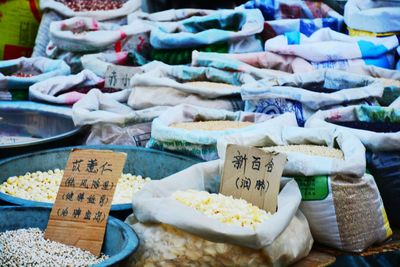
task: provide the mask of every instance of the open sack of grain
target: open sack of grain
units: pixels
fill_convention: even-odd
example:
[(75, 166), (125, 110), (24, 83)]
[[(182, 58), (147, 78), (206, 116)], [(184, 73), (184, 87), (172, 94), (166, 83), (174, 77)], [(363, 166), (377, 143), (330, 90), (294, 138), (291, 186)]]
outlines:
[(316, 71), (299, 74), (293, 74), (289, 76), (280, 77), (275, 80), (267, 79), (261, 80), (251, 84), (245, 84), (242, 88), (241, 94), (242, 98), (245, 102), (245, 111), (269, 114), (281, 114), (287, 112), (295, 113), (298, 121), (299, 125), (303, 125), (308, 118), (318, 110), (325, 109), (351, 104), (368, 104), (373, 105), (379, 103), (374, 99), (382, 96), (384, 90), (383, 85), (379, 80), (366, 76), (351, 74), (342, 71), (332, 70), (320, 70)]
[(135, 22), (134, 25), (126, 25), (122, 26), (116, 23), (106, 22), (100, 22), (92, 18), (76, 17), (65, 20), (52, 22), (49, 29), (50, 40), (46, 48), (46, 56), (53, 58), (62, 59), (68, 63), (72, 68), (74, 73), (78, 72), (82, 69), (80, 57), (87, 53), (110, 52), (131, 51), (135, 53), (140, 49), (145, 55), (149, 46), (148, 44), (149, 26), (139, 21)]
[(348, 132), (325, 128), (313, 128), (276, 127), (268, 129), (230, 135), (219, 138), (217, 143), (219, 156), (224, 159), (227, 144), (234, 144), (260, 147), (268, 151), (275, 151), (287, 154), (288, 159), (283, 172), (284, 176), (293, 177), (299, 185), (302, 196), (302, 201), (300, 208), (308, 220), (313, 237), (318, 242), (334, 248), (347, 251), (358, 252), (363, 250), (375, 243), (382, 242), (392, 234), (380, 194), (372, 176), (366, 173), (365, 149), (360, 140)]
[(297, 126), (295, 118), (292, 114), (286, 114), (276, 117), (264, 114), (245, 112), (232, 112), (215, 109), (204, 108), (188, 105), (181, 105), (170, 108), (153, 121), (151, 137), (152, 137), (147, 146), (153, 148), (172, 151), (186, 154), (206, 160), (218, 159), (216, 144), (219, 137), (235, 133), (246, 132), (251, 132), (257, 129), (263, 130), (280, 125), (286, 125)]
[(41, 57), (28, 58), (23, 57), (11, 60), (0, 61), (0, 100), (28, 100), (28, 90), (29, 86), (52, 77), (70, 74), (70, 69), (67, 64), (60, 60), (53, 60)]
[(48, 31), (49, 33), (50, 24), (55, 21), (59, 21), (73, 17), (83, 17), (92, 18), (101, 21), (113, 22), (122, 25), (127, 23), (127, 15), (137, 10), (141, 7), (141, 0), (76, 0), (72, 1), (68, 0), (40, 0), (40, 6), (42, 13), (42, 18), (36, 39), (33, 54), (35, 56), (44, 56), (49, 40)]
[[(244, 201), (224, 196), (218, 193), (223, 161), (213, 161), (195, 165), (185, 170), (159, 181), (151, 181), (140, 191), (136, 194), (133, 200), (134, 213), (126, 221), (135, 231), (139, 235), (141, 246), (137, 255), (137, 264), (143, 266), (285, 266), (295, 262), (308, 255), (313, 242), (307, 221), (304, 216), (298, 209), (301, 197), (297, 184), (291, 179), (282, 179), (280, 191), (278, 198), (278, 208), (276, 213), (272, 215)], [(217, 217), (214, 212), (219, 213)]]
[(142, 109), (157, 106), (173, 106), (181, 104), (190, 104), (200, 106), (234, 111), (243, 109), (242, 102), (240, 95), (240, 86), (246, 83), (250, 83), (256, 81), (253, 77), (247, 73), (227, 71), (209, 67), (171, 66), (158, 62), (152, 62), (153, 69), (143, 74), (137, 74), (131, 80), (132, 91), (128, 101), (128, 104), (135, 109)]
[(169, 107), (156, 107), (148, 109), (135, 111), (128, 106), (121, 103), (116, 100), (109, 97), (97, 89), (93, 89), (72, 107), (72, 115), (75, 125), (80, 126), (88, 125), (92, 126), (91, 131), (87, 139), (86, 144), (91, 145), (109, 144), (120, 145), (145, 146), (150, 137), (151, 131), (151, 121), (165, 111)]
[(50, 28), (50, 37), (51, 43), (50, 45), (62, 50), (72, 52), (99, 52), (108, 49), (113, 49), (118, 50), (132, 44), (128, 43), (133, 41), (132, 38), (137, 34), (148, 31), (148, 27), (144, 24), (127, 25), (122, 26), (117, 24), (100, 22), (92, 18), (75, 17), (65, 20), (51, 23)]
[(99, 77), (89, 70), (85, 70), (75, 75), (61, 76), (50, 78), (44, 81), (35, 84), (29, 87), (29, 96), (31, 100), (48, 102), (55, 104), (65, 104), (72, 105), (78, 101), (92, 89), (98, 89), (109, 97), (121, 102), (126, 101), (129, 94), (129, 90), (122, 90), (111, 88), (104, 88), (104, 79)]
[(240, 8), (252, 9), (257, 8), (261, 10), (265, 20), (264, 25), (264, 29), (261, 35), (264, 40), (267, 40), (276, 36), (287, 32), (298, 31), (308, 36), (322, 28), (327, 27), (335, 31), (341, 32), (343, 28), (343, 16), (338, 13), (326, 4), (319, 1), (313, 1), (293, 0), (289, 2), (284, 0), (266, 1), (250, 0), (241, 6)]
[(307, 121), (306, 126), (311, 128), (318, 127), (324, 127), (337, 128), (344, 132), (351, 133), (358, 137), (368, 150), (367, 163), (367, 167), (374, 176), (387, 210), (390, 223), (396, 226), (400, 226), (400, 219), (398, 214), (400, 203), (400, 177), (399, 173), (400, 167), (400, 107), (396, 108), (388, 107), (373, 107), (360, 105), (362, 106), (353, 106), (325, 111), (319, 111)]
[(187, 64), (191, 62), (191, 52), (195, 50), (211, 52), (223, 52), (236, 53), (255, 52), (263, 50), (261, 41), (256, 38), (256, 34), (260, 33), (263, 28), (263, 20), (261, 12), (256, 10), (217, 10), (205, 16), (195, 16), (179, 21), (159, 24), (151, 29), (150, 41), (153, 51), (152, 59), (161, 61), (170, 64)]

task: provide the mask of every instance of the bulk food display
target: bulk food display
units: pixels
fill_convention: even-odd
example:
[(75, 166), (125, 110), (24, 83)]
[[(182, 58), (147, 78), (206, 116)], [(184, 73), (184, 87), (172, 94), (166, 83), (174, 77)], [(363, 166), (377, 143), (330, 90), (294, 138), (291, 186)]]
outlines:
[(400, 266), (400, 0), (275, 0), (207, 1), (149, 0), (0, 0), (0, 266), (60, 267), (73, 266), (169, 267), (173, 266), (226, 267), (284, 267), (333, 267)]

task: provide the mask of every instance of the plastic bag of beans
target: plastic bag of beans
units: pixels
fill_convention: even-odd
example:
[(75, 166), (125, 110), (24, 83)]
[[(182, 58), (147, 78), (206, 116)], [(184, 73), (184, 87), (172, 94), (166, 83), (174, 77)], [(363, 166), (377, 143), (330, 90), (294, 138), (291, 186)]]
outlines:
[(239, 112), (232, 112), (215, 109), (204, 108), (188, 105), (180, 105), (170, 108), (153, 121), (152, 128), (152, 137), (147, 146), (153, 148), (178, 152), (206, 160), (218, 159), (216, 144), (218, 138), (227, 135), (243, 132), (250, 132), (259, 129), (264, 130), (272, 126), (287, 125), (297, 126), (293, 113), (275, 117), (259, 113)]
[(131, 86), (133, 89), (128, 101), (128, 104), (135, 109), (142, 109), (157, 106), (173, 106), (181, 104), (189, 104), (212, 108), (216, 108), (233, 111), (238, 110), (242, 110), (242, 101), (240, 97), (240, 86), (246, 83), (256, 81), (253, 77), (247, 73), (233, 72), (207, 67), (171, 66), (159, 62), (157, 67), (156, 62), (152, 62), (154, 69), (142, 74), (135, 75), (131, 80)]
[(284, 176), (293, 177), (299, 185), (302, 196), (300, 208), (309, 222), (311, 231), (315, 241), (334, 248), (347, 251), (359, 252), (374, 244), (386, 240), (392, 233), (379, 191), (373, 177), (365, 172), (366, 165), (365, 156), (365, 149), (359, 140), (350, 133), (330, 128), (315, 128), (311, 129), (287, 127), (276, 127), (264, 130), (257, 130), (247, 133), (242, 133), (221, 137), (218, 141), (218, 152), (222, 160), (225, 155), (226, 145), (231, 144), (260, 147), (268, 151), (274, 151), (287, 154), (288, 160), (284, 169)]
[[(145, 266), (285, 266), (295, 262), (308, 255), (313, 242), (306, 220), (298, 209), (301, 197), (297, 184), (291, 179), (282, 179), (281, 188), (278, 198), (278, 208), (276, 213), (252, 226), (241, 226), (231, 223), (229, 219), (223, 222), (191, 207), (183, 204), (174, 197), (175, 192), (191, 190), (206, 191), (212, 193), (218, 193), (220, 176), (223, 162), (219, 160), (195, 165), (183, 171), (156, 182), (151, 181), (142, 190), (138, 192), (133, 200), (134, 214), (126, 220), (138, 234), (142, 245), (136, 256), (136, 265)], [(239, 201), (219, 195), (221, 199), (219, 206), (229, 205), (229, 201)], [(237, 214), (246, 213), (247, 209), (239, 209)], [(253, 207), (253, 213), (260, 209)], [(225, 217), (225, 213), (221, 213), (221, 217)], [(231, 214), (227, 208), (226, 213)]]
[(307, 121), (306, 126), (311, 128), (318, 127), (326, 127), (337, 128), (356, 135), (366, 147), (368, 152), (367, 161), (367, 167), (374, 176), (386, 207), (390, 223), (398, 227), (400, 226), (400, 219), (398, 215), (398, 208), (400, 204), (400, 177), (397, 172), (400, 168), (400, 163), (399, 159), (400, 155), (400, 107), (381, 107), (359, 106), (351, 106), (349, 107), (318, 112)]
[(28, 90), (29, 86), (52, 77), (71, 74), (69, 66), (60, 60), (53, 60), (41, 57), (29, 58), (22, 57), (17, 59), (12, 60), (0, 61), (0, 100), (28, 100)]
[(375, 99), (382, 96), (384, 90), (383, 85), (379, 80), (366, 76), (351, 74), (336, 70), (320, 70), (311, 72), (281, 77), (275, 80), (267, 79), (244, 85), (241, 92), (242, 98), (245, 102), (245, 110), (251, 112), (258, 112), (268, 114), (281, 114), (287, 112), (295, 113), (298, 120), (299, 125), (303, 125), (308, 118), (318, 110), (331, 109), (335, 107), (352, 104), (364, 104), (375, 105), (379, 103)]
[(129, 90), (120, 90), (112, 88), (104, 88), (104, 79), (99, 77), (89, 70), (83, 70), (83, 71), (75, 75), (53, 77), (33, 85), (29, 89), (30, 100), (47, 102), (55, 104), (64, 104), (71, 105), (78, 101), (92, 89), (98, 89), (107, 96), (121, 102), (125, 100), (129, 94)]

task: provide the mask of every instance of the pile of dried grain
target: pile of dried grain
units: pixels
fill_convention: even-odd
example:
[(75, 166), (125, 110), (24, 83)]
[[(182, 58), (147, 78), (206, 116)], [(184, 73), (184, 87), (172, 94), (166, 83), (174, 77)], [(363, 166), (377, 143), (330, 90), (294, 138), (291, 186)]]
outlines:
[(308, 155), (326, 157), (339, 159), (343, 160), (344, 159), (344, 155), (342, 151), (338, 149), (326, 147), (327, 146), (309, 145), (289, 145), (287, 146), (279, 146), (267, 147), (263, 148), (264, 151), (271, 152), (277, 152), (281, 153), (290, 152), (296, 152)]
[(87, 251), (81, 249), (45, 239), (44, 234), (39, 228), (31, 228), (29, 229), (22, 229), (0, 233), (0, 266), (39, 266), (43, 267), (72, 266), (76, 267), (81, 266), (88, 266), (100, 263), (109, 257), (105, 255), (96, 256)]

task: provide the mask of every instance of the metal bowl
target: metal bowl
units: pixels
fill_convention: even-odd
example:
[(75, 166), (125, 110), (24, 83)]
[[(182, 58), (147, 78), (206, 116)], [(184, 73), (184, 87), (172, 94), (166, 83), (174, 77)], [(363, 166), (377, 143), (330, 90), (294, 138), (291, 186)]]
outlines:
[[(136, 234), (130, 226), (110, 216), (108, 219), (102, 251), (102, 252), (110, 257), (106, 260), (93, 266), (95, 267), (118, 266), (131, 266), (133, 255), (139, 247), (139, 240)], [(51, 209), (42, 207), (25, 207), (5, 206), (0, 208), (0, 232), (30, 228), (38, 228), (42, 230), (45, 230), (47, 226)]]
[[(149, 177), (154, 180), (161, 179), (173, 174), (202, 161), (201, 160), (188, 157), (150, 149), (126, 146), (78, 146), (78, 148), (87, 149), (104, 149), (127, 153), (127, 159), (123, 171), (125, 173), (131, 173), (137, 175), (141, 175), (144, 177)], [(36, 152), (11, 158), (0, 161), (0, 184), (6, 181), (7, 177), (23, 175), (27, 172), (46, 171), (57, 168), (64, 169), (72, 147), (68, 147)], [(7, 205), (12, 205), (44, 207), (52, 207), (52, 204), (48, 203), (28, 200), (16, 197), (0, 192), (0, 204)], [(123, 220), (133, 212), (131, 203), (125, 204), (114, 204), (111, 208), (111, 215), (115, 217)]]
[(71, 108), (59, 107), (30, 102), (0, 102), (0, 158), (10, 157), (18, 154), (40, 150), (47, 148), (79, 144), (80, 138), (76, 138), (83, 133), (83, 128), (75, 127), (71, 117)]

